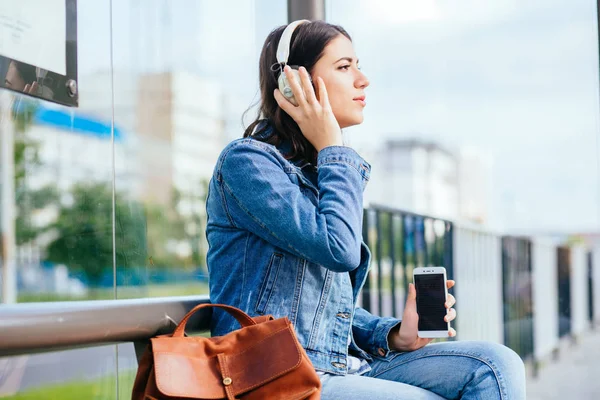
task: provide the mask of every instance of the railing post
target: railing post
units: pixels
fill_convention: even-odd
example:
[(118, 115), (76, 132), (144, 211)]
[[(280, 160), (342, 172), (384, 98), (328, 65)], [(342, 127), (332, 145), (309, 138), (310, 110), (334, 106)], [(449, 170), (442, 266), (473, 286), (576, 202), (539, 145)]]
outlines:
[[(371, 300), (370, 279), (370, 274), (367, 274), (364, 285), (362, 291), (362, 306), (366, 311), (372, 312)], [(363, 242), (369, 247), (369, 210), (364, 208), (363, 213), (363, 224), (362, 228)]]
[(401, 221), (401, 239), (402, 243), (401, 247), (402, 251), (401, 257), (403, 278), (404, 294), (403, 304), (405, 302), (408, 292), (408, 285), (410, 280), (408, 272), (408, 261), (407, 252), (408, 248), (407, 237), (407, 232), (406, 225), (408, 216), (406, 214), (400, 213)]
[(559, 339), (571, 333), (571, 260), (570, 249), (567, 247), (558, 247), (557, 250), (558, 294), (559, 326)]
[(325, 20), (325, 0), (288, 0), (287, 4), (288, 10), (288, 21), (290, 22), (301, 19), (318, 20)]
[(394, 220), (395, 222), (394, 214), (390, 212), (388, 215), (389, 217), (389, 246), (390, 264), (391, 262), (390, 271), (390, 275), (392, 316), (397, 317), (401, 317), (397, 315), (397, 306), (395, 270), (396, 270), (396, 259), (395, 255), (396, 251), (396, 244), (395, 235)]
[(377, 289), (378, 309), (377, 311), (378, 315), (382, 315), (383, 305), (383, 287), (382, 254), (382, 247), (383, 239), (382, 241), (383, 234), (381, 224), (381, 217), (382, 213), (379, 209), (375, 211), (376, 237), (376, 249), (377, 271)]
[(454, 262), (454, 255), (453, 251), (454, 247), (454, 230), (452, 222), (446, 222), (445, 225), (444, 246), (443, 263), (446, 269), (449, 279), (454, 279), (454, 268), (453, 270)]
[(594, 293), (593, 270), (593, 252), (588, 250), (587, 257), (587, 266), (588, 300), (588, 317), (590, 324), (590, 326), (593, 330), (594, 326)]
[(418, 224), (419, 228), (420, 240), (422, 245), (423, 259), (422, 263), (422, 267), (426, 267), (431, 264), (430, 255), (426, 238), (426, 222), (427, 218), (421, 217)]
[(502, 270), (503, 292), (504, 322), (504, 332), (505, 344), (517, 352), (523, 358), (533, 356), (533, 325), (532, 284), (531, 243), (529, 239), (504, 236), (502, 240)]

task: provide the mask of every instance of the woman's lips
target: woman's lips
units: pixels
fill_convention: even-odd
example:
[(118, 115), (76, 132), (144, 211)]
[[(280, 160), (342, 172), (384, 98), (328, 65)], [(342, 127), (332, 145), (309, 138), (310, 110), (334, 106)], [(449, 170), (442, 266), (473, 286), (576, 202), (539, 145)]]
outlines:
[(359, 102), (363, 107), (366, 106), (366, 98), (365, 96), (361, 96), (353, 99), (355, 101)]

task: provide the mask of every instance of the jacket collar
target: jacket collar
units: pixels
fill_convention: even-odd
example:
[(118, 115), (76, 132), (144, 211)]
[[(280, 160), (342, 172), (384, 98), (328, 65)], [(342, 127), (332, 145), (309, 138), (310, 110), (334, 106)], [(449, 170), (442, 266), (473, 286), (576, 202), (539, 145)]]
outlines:
[[(276, 147), (289, 162), (301, 169), (309, 166), (314, 168), (311, 163), (305, 160), (299, 159), (290, 159), (289, 157), (292, 149), (292, 145), (291, 140), (283, 139)], [(256, 126), (251, 136), (262, 141), (268, 140), (274, 133), (274, 129), (272, 125), (268, 119), (262, 119)]]

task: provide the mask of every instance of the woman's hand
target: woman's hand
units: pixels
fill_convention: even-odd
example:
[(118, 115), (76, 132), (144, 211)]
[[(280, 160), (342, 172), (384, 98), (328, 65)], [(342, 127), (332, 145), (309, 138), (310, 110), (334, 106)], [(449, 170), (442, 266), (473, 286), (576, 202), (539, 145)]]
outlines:
[(295, 120), (306, 139), (319, 151), (328, 146), (339, 146), (343, 145), (341, 130), (339, 125), (333, 113), (330, 105), (326, 88), (322, 78), (317, 77), (317, 85), (319, 93), (319, 100), (316, 96), (307, 71), (304, 67), (299, 67), (299, 72), (301, 83), (297, 81), (296, 77), (291, 71), (290, 66), (285, 66), (284, 70), (294, 96), (299, 106), (295, 106), (283, 96), (279, 89), (275, 89), (274, 96), (279, 106)]
[(31, 94), (38, 94), (38, 90), (39, 86), (37, 82), (35, 81), (30, 84), (26, 84), (23, 90), (24, 93)]
[[(422, 338), (418, 337), (418, 316), (416, 306), (416, 291), (413, 283), (409, 284), (409, 290), (401, 324), (400, 329), (391, 331), (388, 338), (388, 342), (392, 350), (399, 351), (413, 351), (425, 346), (433, 340), (429, 338)], [(456, 310), (452, 308), (456, 301), (453, 295), (448, 294), (447, 300), (445, 306), (448, 310), (447, 314), (444, 318), (445, 322), (450, 322), (456, 318)], [(447, 289), (453, 288), (455, 281), (451, 280), (447, 280)], [(456, 336), (456, 331), (451, 327), (447, 336), (452, 337)]]

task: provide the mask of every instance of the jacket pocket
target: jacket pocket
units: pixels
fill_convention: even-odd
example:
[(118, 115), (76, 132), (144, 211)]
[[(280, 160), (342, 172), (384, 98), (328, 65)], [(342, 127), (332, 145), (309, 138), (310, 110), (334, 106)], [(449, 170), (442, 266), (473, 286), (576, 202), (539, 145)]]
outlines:
[(278, 276), (282, 261), (283, 255), (279, 253), (274, 253), (271, 257), (263, 283), (260, 290), (256, 307), (256, 312), (260, 314), (264, 314), (273, 292), (274, 286)]

